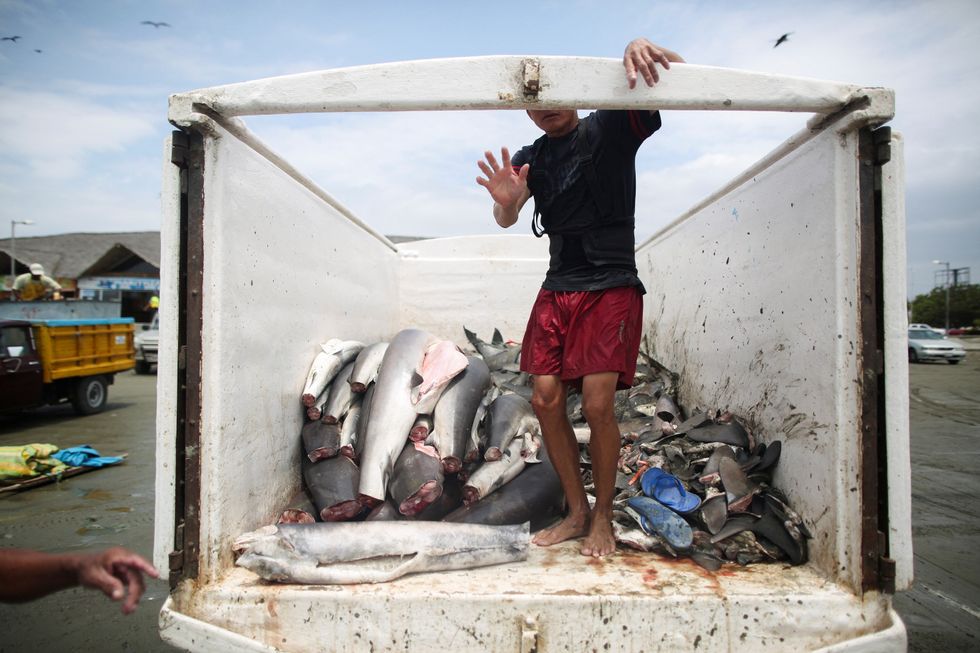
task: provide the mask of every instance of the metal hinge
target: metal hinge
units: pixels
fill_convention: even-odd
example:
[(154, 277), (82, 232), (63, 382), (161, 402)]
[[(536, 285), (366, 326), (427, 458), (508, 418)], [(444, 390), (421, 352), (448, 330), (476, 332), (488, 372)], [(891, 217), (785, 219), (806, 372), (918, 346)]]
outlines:
[(875, 146), (875, 164), (882, 165), (891, 161), (891, 151), (890, 144), (892, 139), (890, 127), (885, 126), (874, 130), (872, 133), (872, 139)]
[(880, 588), (883, 593), (894, 594), (896, 590), (895, 587), (896, 565), (895, 560), (881, 555), (879, 558), (879, 572)]
[(526, 615), (521, 624), (521, 653), (537, 653), (538, 649), (538, 632), (536, 618)]
[(168, 561), (170, 588), (174, 589), (182, 576), (184, 565), (185, 555), (184, 557), (183, 542), (184, 532), (183, 523), (176, 527), (175, 540), (175, 545), (180, 547), (170, 553), (168, 557)]
[(530, 100), (537, 100), (540, 87), (540, 61), (536, 59), (525, 59), (522, 61), (523, 67), (523, 94), (525, 99)]
[(171, 163), (183, 168), (187, 168), (188, 150), (188, 141), (187, 134), (181, 131), (172, 131), (172, 138)]

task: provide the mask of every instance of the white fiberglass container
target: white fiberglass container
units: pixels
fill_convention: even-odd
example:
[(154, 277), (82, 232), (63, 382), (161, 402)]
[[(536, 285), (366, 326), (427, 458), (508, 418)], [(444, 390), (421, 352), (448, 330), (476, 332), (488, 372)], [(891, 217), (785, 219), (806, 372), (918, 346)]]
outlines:
[[(900, 137), (879, 126), (893, 116), (890, 91), (689, 65), (674, 65), (656, 88), (626, 93), (620, 61), (582, 58), (484, 57), (363, 67), (268, 79), (172, 96), (170, 120), (181, 129), (168, 145), (165, 167), (158, 414), (156, 563), (169, 571), (174, 589), (160, 616), (162, 638), (178, 647), (198, 651), (679, 651), (904, 650), (905, 632), (888, 594), (911, 583), (910, 496), (905, 342), (903, 169)], [(314, 344), (330, 337), (380, 341), (414, 325), (463, 344), (461, 323), (480, 333), (520, 333), (547, 265), (547, 243), (527, 235), (459, 237), (395, 245), (363, 223), (250, 134), (236, 115), (292, 112), (518, 108), (530, 106), (805, 111), (817, 114), (780, 148), (636, 249), (638, 269), (646, 288), (644, 347), (681, 377), (680, 401), (687, 407), (724, 407), (745, 418), (762, 441), (783, 440), (776, 480), (812, 531), (809, 562), (804, 566), (760, 565), (709, 573), (689, 561), (625, 552), (602, 561), (583, 559), (574, 544), (533, 550), (526, 563), (405, 578), (378, 586), (271, 585), (233, 565), (230, 543), (237, 535), (269, 523), (298, 485), (299, 438), (298, 397)], [(309, 281), (301, 293), (293, 289), (293, 266)], [(329, 233), (329, 256), (311, 235)]]

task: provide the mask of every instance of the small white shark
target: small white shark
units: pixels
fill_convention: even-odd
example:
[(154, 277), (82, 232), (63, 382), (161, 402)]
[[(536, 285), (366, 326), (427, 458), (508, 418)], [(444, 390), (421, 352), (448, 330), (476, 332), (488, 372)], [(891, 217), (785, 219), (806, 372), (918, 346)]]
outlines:
[(267, 580), (289, 583), (312, 584), (343, 584), (388, 582), (410, 573), (429, 572), (480, 567), (526, 560), (530, 541), (529, 524), (502, 526), (433, 522), (362, 522), (352, 523), (279, 524), (240, 536), (233, 547), (241, 554), (236, 564), (252, 571)]

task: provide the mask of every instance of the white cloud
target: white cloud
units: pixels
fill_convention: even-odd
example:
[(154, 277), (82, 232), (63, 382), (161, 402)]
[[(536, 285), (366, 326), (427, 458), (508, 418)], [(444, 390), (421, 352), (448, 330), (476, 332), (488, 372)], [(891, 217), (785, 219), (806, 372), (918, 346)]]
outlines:
[(39, 179), (53, 180), (70, 178), (82, 174), (93, 155), (125, 152), (130, 145), (155, 132), (153, 121), (147, 116), (123, 107), (107, 107), (85, 99), (39, 91), (19, 90), (0, 86), (0, 161), (18, 161)]

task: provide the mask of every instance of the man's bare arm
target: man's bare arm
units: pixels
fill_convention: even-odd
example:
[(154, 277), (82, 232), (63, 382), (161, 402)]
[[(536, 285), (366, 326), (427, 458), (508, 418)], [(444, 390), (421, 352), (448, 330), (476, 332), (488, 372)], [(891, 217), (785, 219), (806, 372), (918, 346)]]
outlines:
[(139, 555), (120, 547), (116, 547), (97, 553), (65, 554), (48, 554), (30, 550), (14, 549), (0, 550), (0, 602), (21, 602), (33, 600), (57, 591), (80, 585), (84, 587), (100, 590), (113, 600), (123, 602), (122, 609), (125, 614), (133, 612), (145, 589), (143, 573), (155, 578), (160, 575), (153, 566)]
[(498, 225), (504, 228), (508, 228), (517, 222), (520, 211), (530, 197), (530, 191), (526, 188), (523, 194), (519, 199), (516, 205), (512, 205), (506, 207), (496, 202), (494, 203), (493, 212), (494, 218)]

